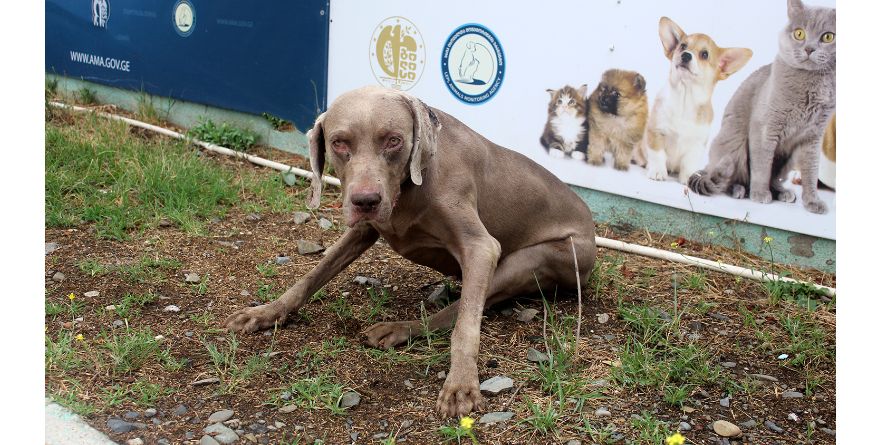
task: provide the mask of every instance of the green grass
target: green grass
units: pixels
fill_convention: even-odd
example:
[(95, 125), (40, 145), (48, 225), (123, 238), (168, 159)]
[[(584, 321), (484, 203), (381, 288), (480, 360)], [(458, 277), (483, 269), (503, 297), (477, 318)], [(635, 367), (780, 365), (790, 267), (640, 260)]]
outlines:
[(48, 334), (44, 336), (45, 371), (57, 370), (66, 371), (76, 369), (82, 367), (85, 363), (75, 348), (75, 340), (73, 334), (63, 331), (54, 339)]
[(561, 414), (553, 405), (550, 401), (543, 407), (527, 399), (526, 408), (531, 414), (521, 421), (528, 424), (535, 431), (544, 435), (556, 433), (557, 429), (557, 422), (560, 418)]
[(116, 314), (122, 319), (126, 319), (134, 317), (138, 317), (141, 313), (141, 308), (147, 304), (155, 302), (159, 296), (150, 292), (142, 294), (135, 294), (127, 293), (120, 302), (114, 305)]
[(95, 91), (85, 86), (77, 90), (77, 98), (81, 104), (88, 105), (98, 104), (98, 102)]
[[(293, 404), (301, 408), (309, 410), (327, 410), (335, 414), (342, 414), (347, 410), (339, 406), (339, 402), (345, 390), (343, 385), (336, 383), (334, 376), (327, 374), (322, 374), (312, 377), (299, 379), (292, 382), (284, 389), (275, 393), (269, 403), (276, 405)], [(289, 392), (291, 396), (290, 400), (283, 400), (281, 396), (284, 392)]]
[(205, 234), (205, 223), (213, 217), (223, 217), (231, 206), (237, 205), (252, 210), (288, 211), (302, 201), (287, 192), (278, 174), (240, 169), (239, 173), (210, 159), (205, 159), (186, 142), (159, 137), (144, 138), (132, 134), (125, 124), (93, 116), (73, 115), (73, 123), (45, 122), (45, 226), (50, 227), (74, 227), (82, 223), (92, 223), (99, 237), (121, 240), (129, 238), (133, 232), (156, 225), (162, 219), (167, 219), (189, 234)]
[[(218, 394), (232, 394), (237, 389), (248, 382), (254, 375), (267, 370), (270, 359), (263, 354), (254, 354), (249, 356), (244, 360), (236, 358), (239, 351), (239, 342), (233, 334), (225, 341), (226, 345), (218, 346), (208, 341), (204, 342), (215, 371), (215, 376), (220, 379)], [(272, 340), (270, 349), (273, 349), (274, 344)]]
[(284, 129), (292, 127), (292, 123), (276, 116), (272, 115), (268, 113), (262, 113), (262, 117), (266, 119), (272, 126), (275, 130), (280, 131)]
[(158, 357), (161, 350), (158, 342), (149, 328), (137, 330), (130, 330), (122, 334), (110, 336), (104, 335), (103, 344), (111, 361), (111, 369), (114, 374), (127, 374), (139, 369), (148, 362)]
[(275, 276), (279, 275), (278, 266), (273, 263), (261, 263), (256, 266), (256, 268), (260, 274), (264, 277), (269, 278), (275, 277)]
[(256, 144), (258, 137), (256, 133), (249, 130), (238, 128), (225, 122), (217, 124), (210, 119), (202, 119), (199, 124), (189, 130), (188, 134), (197, 139), (239, 151), (245, 151)]
[(54, 401), (59, 404), (82, 416), (89, 416), (98, 410), (93, 404), (88, 402), (89, 396), (83, 396), (82, 384), (78, 381), (74, 379), (66, 379), (58, 387), (50, 389), (49, 393)]
[(79, 261), (77, 265), (80, 271), (93, 277), (107, 275), (113, 273), (132, 283), (149, 283), (156, 284), (164, 281), (167, 276), (167, 272), (175, 271), (181, 267), (181, 262), (172, 258), (168, 258), (143, 256), (130, 263), (116, 265), (104, 264), (94, 259), (87, 259)]
[(651, 413), (647, 411), (643, 411), (640, 415), (631, 419), (631, 424), (637, 433), (636, 438), (628, 443), (639, 445), (658, 445), (663, 444), (665, 440), (670, 434), (668, 424), (659, 420)]
[(382, 289), (381, 292), (377, 292), (375, 289), (370, 287), (367, 291), (370, 297), (370, 305), (365, 318), (366, 322), (371, 323), (378, 321), (387, 313), (386, 307), (390, 300), (390, 295), (386, 289)]
[[(768, 295), (771, 304), (776, 304), (782, 301), (790, 302), (811, 311), (823, 304), (821, 298), (827, 295), (823, 292), (808, 284), (791, 282), (775, 281), (767, 281), (762, 284)], [(835, 300), (831, 300), (830, 305), (833, 305)]]
[(259, 283), (256, 293), (257, 298), (261, 301), (267, 303), (276, 300), (283, 292), (275, 292), (273, 284), (267, 283)]

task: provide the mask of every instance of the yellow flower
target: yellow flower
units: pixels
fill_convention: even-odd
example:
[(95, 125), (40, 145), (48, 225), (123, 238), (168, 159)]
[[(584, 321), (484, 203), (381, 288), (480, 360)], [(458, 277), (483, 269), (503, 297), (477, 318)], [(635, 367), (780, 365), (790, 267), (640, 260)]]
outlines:
[(666, 444), (669, 445), (683, 445), (685, 442), (685, 437), (683, 436), (678, 432), (666, 438)]
[(671, 248), (676, 248), (680, 245), (675, 241), (670, 244)]
[(68, 296), (69, 300), (73, 301), (76, 298), (74, 293), (70, 293)]
[(460, 420), (460, 427), (466, 430), (471, 430), (472, 427), (475, 421), (470, 417), (462, 417)]
[(773, 238), (771, 236), (767, 236), (763, 238), (764, 243), (768, 244), (772, 242), (773, 240)]
[(78, 335), (74, 338), (79, 341), (83, 341), (84, 340), (84, 336), (81, 334), (76, 334)]

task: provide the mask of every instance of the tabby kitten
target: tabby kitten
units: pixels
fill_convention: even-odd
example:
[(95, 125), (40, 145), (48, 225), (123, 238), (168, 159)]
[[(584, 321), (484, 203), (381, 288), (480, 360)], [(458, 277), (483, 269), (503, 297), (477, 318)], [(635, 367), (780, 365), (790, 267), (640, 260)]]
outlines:
[(779, 35), (779, 51), (774, 62), (759, 69), (747, 78), (729, 101), (723, 116), (721, 129), (711, 146), (709, 163), (705, 168), (693, 174), (689, 181), (690, 188), (697, 193), (705, 195), (729, 190), (734, 198), (744, 198), (747, 194), (746, 187), (750, 187), (750, 198), (755, 202), (768, 203), (775, 199), (786, 202), (795, 202), (795, 194), (782, 185), (789, 171), (795, 168), (801, 172), (802, 202), (807, 211), (820, 214), (827, 212), (827, 205), (818, 197), (819, 153), (825, 128), (835, 109), (836, 45), (835, 41), (836, 9), (805, 6), (801, 0), (788, 0), (788, 24)]
[(577, 89), (567, 85), (558, 90), (547, 89), (551, 97), (548, 107), (548, 118), (540, 142), (551, 156), (562, 158), (568, 157), (584, 161), (587, 157), (588, 136), (587, 109), (587, 85), (583, 85)]

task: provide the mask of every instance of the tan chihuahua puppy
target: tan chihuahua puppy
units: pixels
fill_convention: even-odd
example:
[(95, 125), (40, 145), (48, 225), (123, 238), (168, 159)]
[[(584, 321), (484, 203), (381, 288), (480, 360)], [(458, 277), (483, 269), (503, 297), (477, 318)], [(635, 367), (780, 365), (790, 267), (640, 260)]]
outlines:
[(712, 95), (717, 82), (724, 80), (744, 66), (752, 56), (752, 50), (744, 48), (721, 48), (707, 35), (698, 33), (687, 35), (677, 24), (667, 17), (661, 17), (659, 25), (659, 33), (665, 54), (670, 62), (668, 83), (657, 95), (642, 142), (648, 178), (655, 180), (665, 180), (669, 172), (678, 174), (679, 182), (686, 184), (690, 175), (704, 166), (703, 157), (708, 141), (710, 126), (713, 119)]

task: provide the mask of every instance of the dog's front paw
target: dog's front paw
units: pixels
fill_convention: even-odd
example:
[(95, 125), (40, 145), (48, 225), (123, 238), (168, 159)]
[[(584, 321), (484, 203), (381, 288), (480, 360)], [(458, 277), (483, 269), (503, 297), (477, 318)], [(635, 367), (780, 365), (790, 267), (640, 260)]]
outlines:
[(477, 370), (475, 364), (472, 372), (469, 370), (463, 372), (459, 370), (453, 365), (447, 378), (439, 394), (437, 404), (437, 409), (440, 414), (445, 417), (458, 417), (467, 415), (473, 411), (480, 411), (485, 409), (485, 401), (480, 392)]
[(808, 196), (804, 194), (803, 198), (803, 202), (804, 208), (808, 211), (812, 213), (819, 214), (825, 214), (828, 210), (826, 203), (816, 196)]
[(666, 168), (662, 167), (654, 166), (650, 162), (647, 166), (647, 178), (658, 181), (664, 181), (667, 177), (667, 173)]
[(392, 348), (406, 342), (415, 333), (420, 332), (420, 325), (412, 321), (401, 321), (397, 322), (383, 322), (377, 323), (361, 332), (366, 336), (365, 343), (373, 347), (381, 349)]
[(246, 333), (273, 327), (276, 324), (281, 325), (285, 322), (288, 312), (281, 305), (276, 302), (272, 302), (261, 306), (244, 308), (229, 316), (224, 323), (224, 327), (231, 331)]
[(772, 202), (772, 194), (770, 190), (754, 191), (752, 190), (750, 194), (751, 200), (755, 202), (767, 204)]

